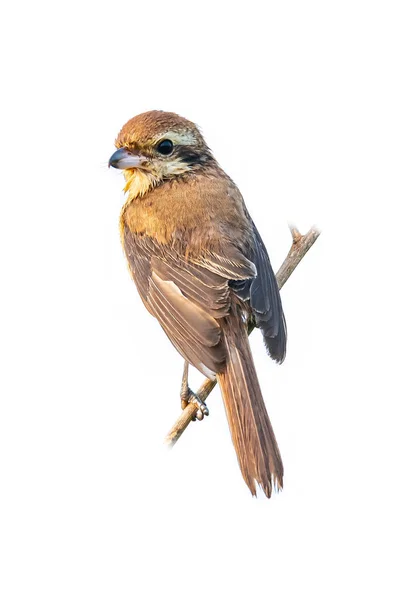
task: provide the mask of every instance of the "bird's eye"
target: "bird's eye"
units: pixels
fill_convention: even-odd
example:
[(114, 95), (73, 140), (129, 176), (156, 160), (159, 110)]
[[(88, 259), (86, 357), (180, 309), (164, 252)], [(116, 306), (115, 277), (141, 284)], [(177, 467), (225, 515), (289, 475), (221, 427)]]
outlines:
[(172, 153), (173, 149), (173, 144), (171, 140), (167, 139), (165, 139), (160, 142), (157, 146), (157, 151), (163, 155), (169, 155)]

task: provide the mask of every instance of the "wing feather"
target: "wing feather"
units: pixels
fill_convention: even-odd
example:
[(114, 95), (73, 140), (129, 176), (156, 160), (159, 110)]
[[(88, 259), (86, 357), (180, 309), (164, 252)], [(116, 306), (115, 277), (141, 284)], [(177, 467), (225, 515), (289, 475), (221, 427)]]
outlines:
[(253, 259), (257, 269), (257, 276), (250, 285), (250, 305), (253, 310), (256, 323), (262, 331), (265, 343), (272, 358), (280, 363), (284, 360), (286, 352), (286, 324), (277, 283), (269, 258), (267, 251), (260, 235), (254, 224), (255, 245)]
[(158, 320), (171, 341), (183, 357), (206, 375), (219, 372), (224, 364), (226, 352), (221, 335), (219, 320), (229, 316), (233, 294), (247, 303), (255, 318), (257, 326), (261, 328), (265, 342), (272, 358), (280, 362), (284, 359), (286, 344), (286, 327), (275, 277), (265, 247), (254, 225), (254, 246), (248, 257), (231, 243), (224, 254), (206, 251), (198, 257), (187, 256), (144, 235), (133, 234), (126, 225), (124, 233), (124, 245), (130, 269), (144, 303), (148, 309)]

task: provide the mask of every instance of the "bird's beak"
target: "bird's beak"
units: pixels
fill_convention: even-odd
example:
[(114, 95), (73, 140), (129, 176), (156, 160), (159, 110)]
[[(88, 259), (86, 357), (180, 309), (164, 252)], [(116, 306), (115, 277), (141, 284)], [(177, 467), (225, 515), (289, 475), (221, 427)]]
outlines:
[(110, 157), (108, 165), (109, 167), (111, 166), (117, 169), (128, 169), (138, 167), (146, 160), (145, 157), (135, 154), (131, 151), (124, 147), (119, 149)]

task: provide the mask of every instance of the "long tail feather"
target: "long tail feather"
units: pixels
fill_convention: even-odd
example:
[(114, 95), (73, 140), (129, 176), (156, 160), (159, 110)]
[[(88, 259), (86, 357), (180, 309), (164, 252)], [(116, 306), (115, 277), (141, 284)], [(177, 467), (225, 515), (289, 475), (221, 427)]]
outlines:
[(226, 371), (217, 375), (223, 398), (232, 438), (243, 477), (252, 494), (256, 495), (256, 481), (268, 497), (271, 496), (273, 487), (279, 489), (283, 488), (283, 466), (279, 450), (263, 399), (254, 364), (244, 323), (239, 315), (232, 315), (224, 327), (224, 333), (227, 355)]

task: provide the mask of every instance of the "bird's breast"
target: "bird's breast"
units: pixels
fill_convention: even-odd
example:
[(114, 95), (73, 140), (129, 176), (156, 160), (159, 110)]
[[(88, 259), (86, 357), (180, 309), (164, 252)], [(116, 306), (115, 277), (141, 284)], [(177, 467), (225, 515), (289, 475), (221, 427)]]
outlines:
[(235, 239), (248, 235), (249, 222), (240, 193), (230, 180), (220, 177), (199, 177), (186, 180), (172, 180), (150, 190), (144, 195), (127, 202), (122, 211), (121, 218), (121, 231), (127, 226), (132, 233), (149, 236), (164, 244), (178, 245), (195, 252), (205, 248), (217, 250), (223, 238), (229, 237)]

